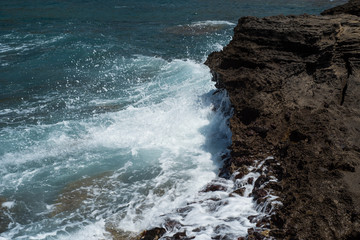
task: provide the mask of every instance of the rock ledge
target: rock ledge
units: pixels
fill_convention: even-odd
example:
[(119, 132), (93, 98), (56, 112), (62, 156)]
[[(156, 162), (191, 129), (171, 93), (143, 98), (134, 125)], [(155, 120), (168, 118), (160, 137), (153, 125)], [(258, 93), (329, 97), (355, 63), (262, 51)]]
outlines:
[(230, 122), (232, 133), (231, 157), (224, 167), (231, 173), (257, 159), (264, 159), (269, 156), (274, 156), (278, 165), (274, 164), (274, 173), (279, 182), (270, 185), (273, 191), (279, 196), (283, 206), (278, 208), (270, 221), (270, 236), (281, 239), (360, 239), (360, 19), (359, 14), (360, 0), (352, 0), (348, 4), (322, 12), (323, 16), (302, 15), (298, 16), (276, 16), (263, 18), (249, 17), (241, 18), (234, 30), (233, 40), (222, 51), (211, 53), (206, 62), (213, 74), (213, 78), (218, 88), (227, 90), (234, 109), (234, 114)]

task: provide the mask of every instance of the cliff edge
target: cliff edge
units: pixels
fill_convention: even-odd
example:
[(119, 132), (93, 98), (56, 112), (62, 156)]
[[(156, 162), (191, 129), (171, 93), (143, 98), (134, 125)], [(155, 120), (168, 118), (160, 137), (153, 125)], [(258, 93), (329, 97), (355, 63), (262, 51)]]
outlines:
[(275, 210), (268, 223), (270, 235), (278, 239), (360, 239), (360, 13), (360, 0), (353, 0), (346, 4), (323, 12), (321, 16), (303, 15), (299, 16), (247, 17), (240, 18), (232, 40), (222, 51), (211, 53), (206, 62), (213, 74), (217, 87), (227, 90), (235, 112), (229, 123), (232, 133), (231, 158), (225, 165), (226, 170), (232, 173), (250, 164), (255, 160), (273, 156), (275, 160), (271, 167), (278, 181), (269, 185), (267, 190), (276, 193), (283, 205)]

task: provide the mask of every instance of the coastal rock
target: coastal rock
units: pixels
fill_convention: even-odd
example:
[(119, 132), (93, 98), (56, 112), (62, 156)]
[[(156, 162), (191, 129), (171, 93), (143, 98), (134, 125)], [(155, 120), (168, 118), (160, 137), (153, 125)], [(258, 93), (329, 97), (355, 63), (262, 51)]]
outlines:
[(7, 212), (7, 210), (4, 206), (3, 208), (3, 203), (7, 202), (6, 201), (6, 199), (2, 197), (0, 197), (0, 233), (5, 232), (7, 230), (9, 223), (10, 225), (11, 220), (8, 215)]
[(359, 14), (360, 1), (354, 0), (342, 6), (323, 12), (323, 16), (302, 15), (298, 16), (248, 17), (241, 18), (234, 30), (234, 38), (222, 51), (210, 54), (206, 62), (210, 68), (217, 87), (228, 91), (234, 110), (230, 123), (232, 133), (231, 157), (229, 163), (225, 165), (230, 173), (235, 172), (245, 164), (239, 164), (239, 159), (244, 162), (264, 159), (269, 156), (274, 156), (275, 175), (279, 181), (270, 185), (283, 204), (272, 217), (271, 228), (268, 234), (278, 239), (360, 239), (360, 43), (360, 19)]
[(140, 240), (157, 240), (167, 231), (163, 228), (152, 228), (154, 229), (147, 230), (142, 233), (139, 239)]
[(349, 2), (343, 5), (326, 10), (321, 13), (321, 15), (333, 15), (342, 14), (344, 13), (353, 15), (360, 16), (360, 0), (350, 0)]
[[(106, 223), (105, 228), (112, 240), (139, 240), (142, 235), (138, 236), (139, 235), (133, 232), (123, 231), (118, 229), (111, 223)], [(145, 233), (140, 233), (143, 234)]]

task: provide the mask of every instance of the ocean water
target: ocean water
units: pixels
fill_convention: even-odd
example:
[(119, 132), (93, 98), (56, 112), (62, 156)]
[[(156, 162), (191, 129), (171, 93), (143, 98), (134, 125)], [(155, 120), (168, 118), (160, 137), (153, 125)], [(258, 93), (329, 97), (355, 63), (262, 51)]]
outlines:
[[(227, 122), (231, 114), (231, 107), (226, 92), (217, 92), (208, 69), (203, 63), (210, 52), (221, 50), (231, 39), (233, 29), (239, 17), (248, 15), (263, 16), (282, 14), (317, 14), (325, 9), (346, 2), (322, 0), (317, 1), (201, 0), (170, 1), (162, 0), (133, 1), (119, 0), (98, 1), (94, 0), (44, 0), (40, 1), (0, 0), (0, 239), (111, 239), (116, 236), (120, 239), (127, 239), (153, 227), (164, 227), (168, 230), (164, 237), (171, 237), (174, 233), (181, 232), (194, 239), (236, 239), (247, 234), (247, 229), (254, 226), (246, 217), (260, 214), (251, 198), (230, 194), (236, 187), (235, 181), (218, 177), (219, 169), (231, 143), (231, 134)], [(204, 191), (210, 184), (216, 184), (222, 191)]]

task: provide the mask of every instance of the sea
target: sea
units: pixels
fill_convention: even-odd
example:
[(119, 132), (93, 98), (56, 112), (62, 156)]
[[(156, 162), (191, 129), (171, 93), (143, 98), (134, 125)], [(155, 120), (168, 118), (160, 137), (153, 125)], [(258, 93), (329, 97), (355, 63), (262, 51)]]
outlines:
[(232, 177), (222, 178), (219, 173), (232, 141), (228, 122), (232, 112), (227, 92), (215, 89), (209, 68), (203, 64), (209, 54), (214, 51), (219, 51), (230, 41), (239, 17), (248, 15), (261, 17), (273, 15), (315, 14), (346, 1), (312, 0), (181, 0), (0, 0), (0, 240), (17, 239), (70, 239), (81, 240), (134, 239), (145, 230), (159, 227), (167, 230), (161, 239), (231, 240), (246, 236), (248, 229), (256, 226), (247, 218), (261, 213), (250, 196), (232, 193), (237, 186)]

